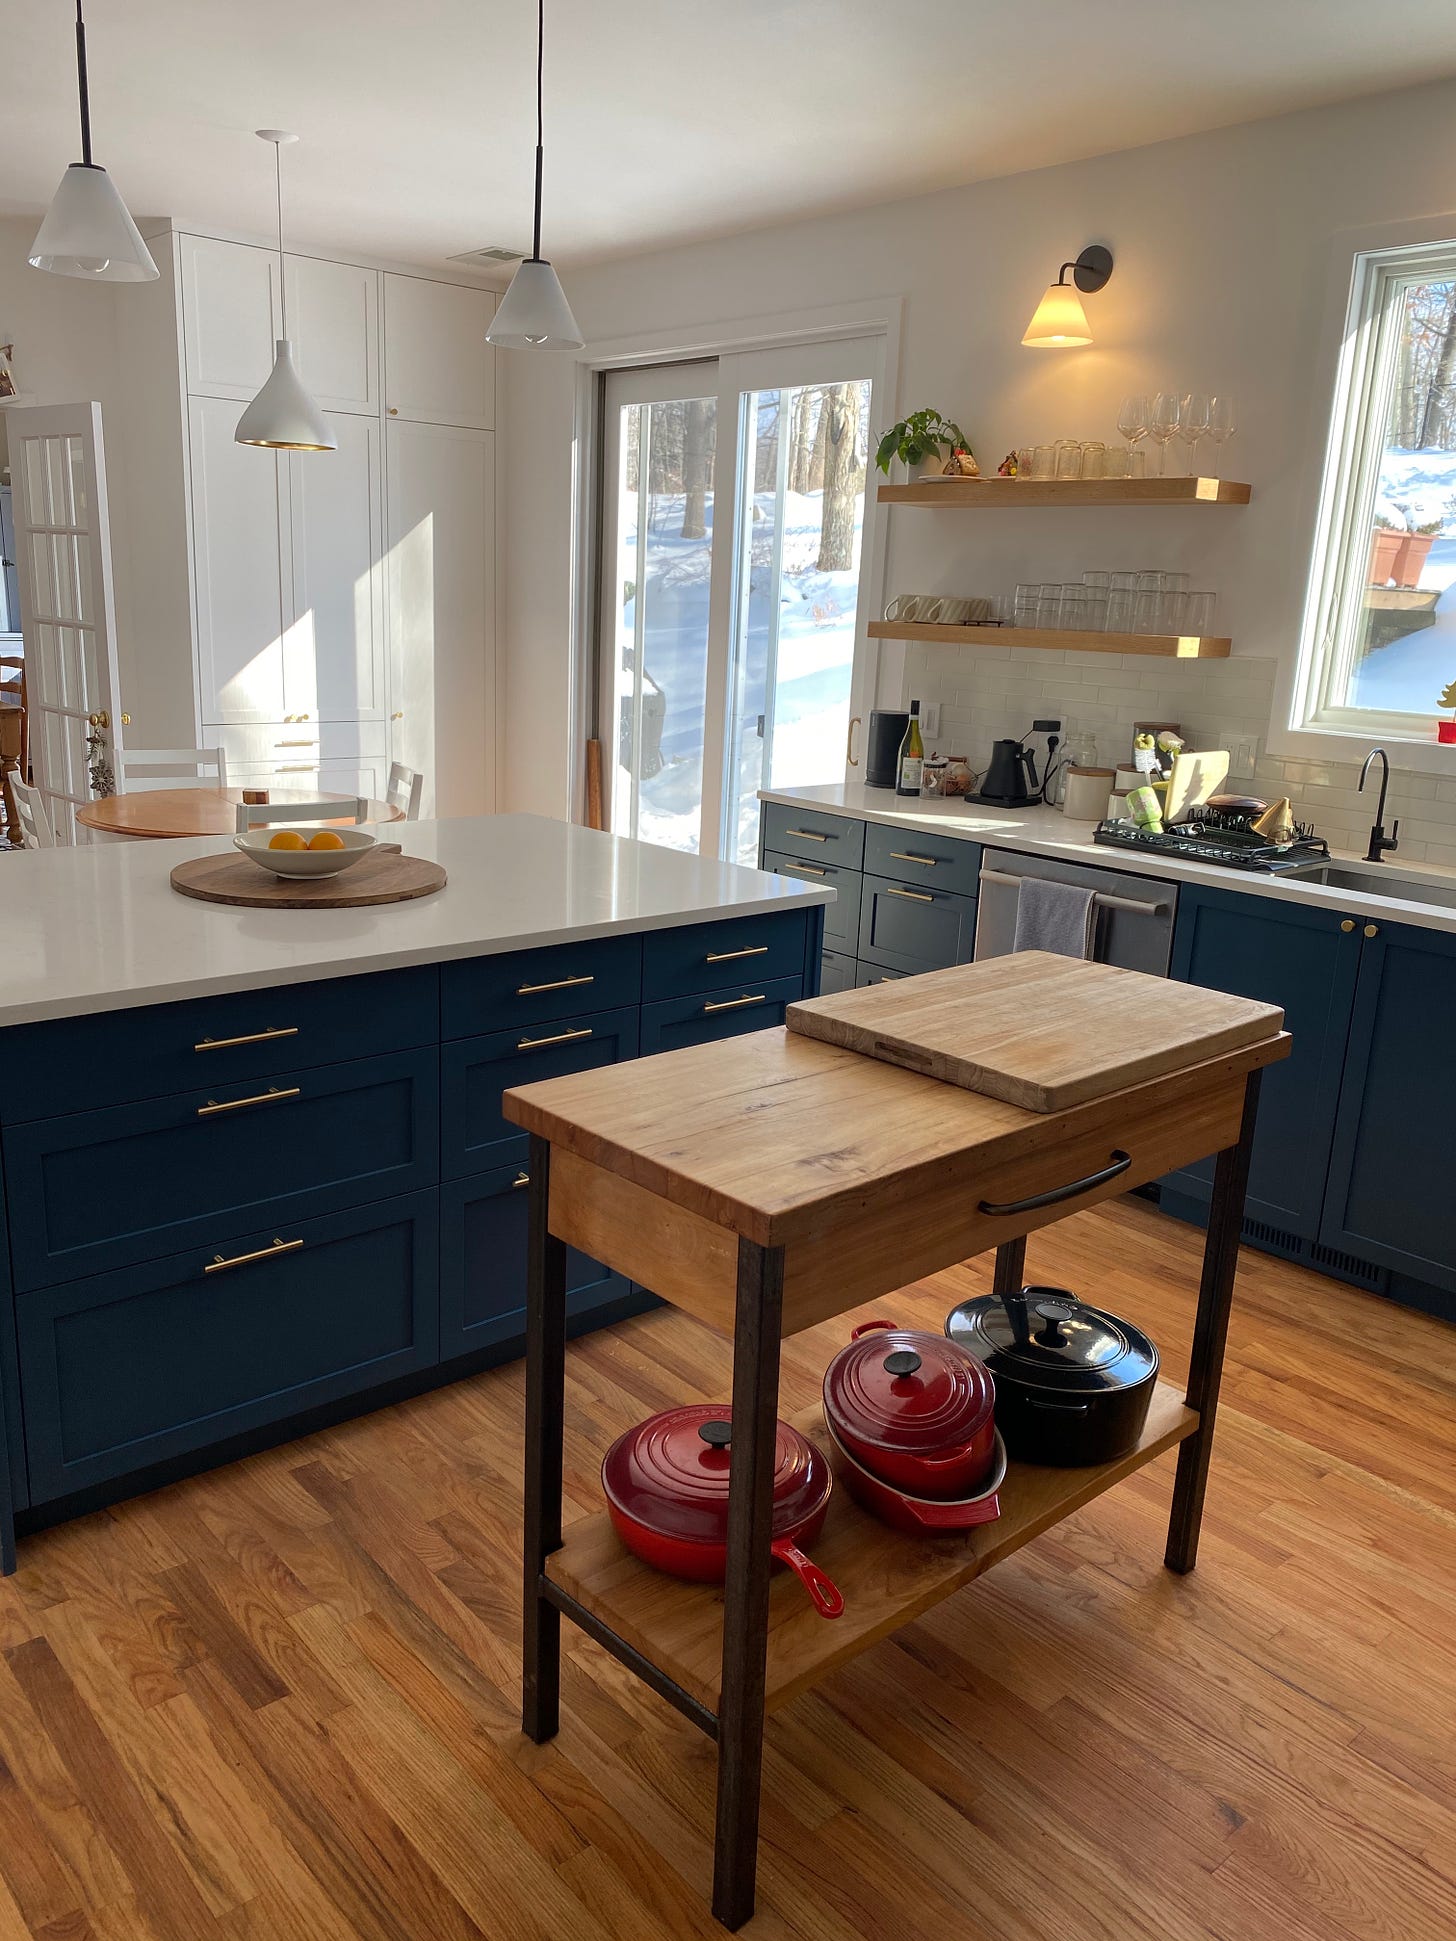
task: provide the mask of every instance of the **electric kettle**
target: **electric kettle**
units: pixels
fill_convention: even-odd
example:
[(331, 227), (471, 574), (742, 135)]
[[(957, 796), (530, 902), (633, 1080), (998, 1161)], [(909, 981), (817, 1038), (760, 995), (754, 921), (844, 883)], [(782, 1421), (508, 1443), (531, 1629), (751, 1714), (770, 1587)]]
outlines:
[(1003, 739), (994, 742), (989, 763), (980, 793), (970, 799), (986, 804), (1007, 808), (1032, 806), (1041, 799), (1034, 752), (1017, 740)]

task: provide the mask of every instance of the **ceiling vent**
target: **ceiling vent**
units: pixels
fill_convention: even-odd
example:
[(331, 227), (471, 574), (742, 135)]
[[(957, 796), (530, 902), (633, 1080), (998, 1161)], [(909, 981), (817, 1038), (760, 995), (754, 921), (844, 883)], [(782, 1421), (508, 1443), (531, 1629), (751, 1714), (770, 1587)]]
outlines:
[(522, 260), (525, 255), (524, 249), (495, 245), (480, 248), (450, 256), (447, 261), (475, 266), (497, 264)]

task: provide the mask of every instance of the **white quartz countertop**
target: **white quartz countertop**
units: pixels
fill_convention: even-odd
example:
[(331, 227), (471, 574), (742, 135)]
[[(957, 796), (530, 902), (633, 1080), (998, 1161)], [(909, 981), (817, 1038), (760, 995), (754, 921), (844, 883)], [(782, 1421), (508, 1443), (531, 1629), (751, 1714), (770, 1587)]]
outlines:
[(582, 938), (663, 929), (754, 911), (830, 903), (834, 891), (534, 816), (504, 815), (395, 824), (388, 833), (407, 853), (440, 861), (450, 878), (444, 890), (422, 899), (373, 907), (324, 911), (233, 908), (184, 897), (170, 888), (170, 870), (181, 861), (228, 849), (230, 839), (154, 840), (22, 853), (0, 859), (0, 1026), (540, 946)]
[[(1094, 843), (1094, 823), (1071, 821), (1055, 808), (1000, 810), (956, 800), (917, 801), (855, 782), (761, 791), (761, 800), (852, 817), (895, 827), (961, 837), (987, 845), (1173, 881), (1186, 881), (1241, 894), (1330, 909), (1367, 921), (1379, 918), (1456, 933), (1456, 908), (1420, 900), (1420, 885), (1427, 883), (1440, 892), (1456, 893), (1456, 870), (1423, 864), (1406, 867), (1396, 855), (1368, 868), (1373, 879), (1387, 883), (1396, 876), (1409, 881), (1409, 893), (1400, 896), (1363, 894), (1359, 891), (1154, 855)], [(1362, 868), (1357, 854), (1331, 849), (1331, 860)]]

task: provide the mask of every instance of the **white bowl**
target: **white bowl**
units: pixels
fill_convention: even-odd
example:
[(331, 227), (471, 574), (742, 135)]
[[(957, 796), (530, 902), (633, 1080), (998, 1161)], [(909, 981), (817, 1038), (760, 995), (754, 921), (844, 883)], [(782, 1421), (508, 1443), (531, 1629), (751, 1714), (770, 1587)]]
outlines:
[[(352, 866), (376, 847), (376, 838), (369, 832), (355, 828), (341, 828), (335, 831), (344, 845), (343, 849), (300, 850), (268, 848), (271, 838), (282, 831), (276, 826), (267, 826), (236, 835), (233, 839), (235, 848), (258, 866), (278, 876), (294, 879), (330, 877)], [(306, 840), (317, 831), (301, 827), (298, 831)]]

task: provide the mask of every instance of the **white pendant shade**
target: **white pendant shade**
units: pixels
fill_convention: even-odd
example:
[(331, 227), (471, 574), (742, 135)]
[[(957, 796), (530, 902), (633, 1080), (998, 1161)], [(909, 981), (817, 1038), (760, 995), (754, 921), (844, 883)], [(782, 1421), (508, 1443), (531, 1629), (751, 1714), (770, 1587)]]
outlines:
[(275, 366), (267, 381), (239, 419), (234, 442), (268, 448), (337, 451), (338, 440), (323, 413), (305, 389), (294, 366), (291, 342), (285, 338), (277, 341)]
[(27, 258), (32, 267), (68, 276), (116, 282), (134, 282), (157, 279), (159, 270), (107, 171), (99, 166), (76, 162), (67, 168)]
[(1042, 348), (1069, 348), (1091, 344), (1093, 339), (1080, 295), (1074, 286), (1058, 281), (1047, 288), (1021, 341), (1024, 346)]
[(572, 351), (584, 348), (584, 340), (551, 262), (528, 258), (520, 264), (487, 332), (487, 341), (494, 346)]

